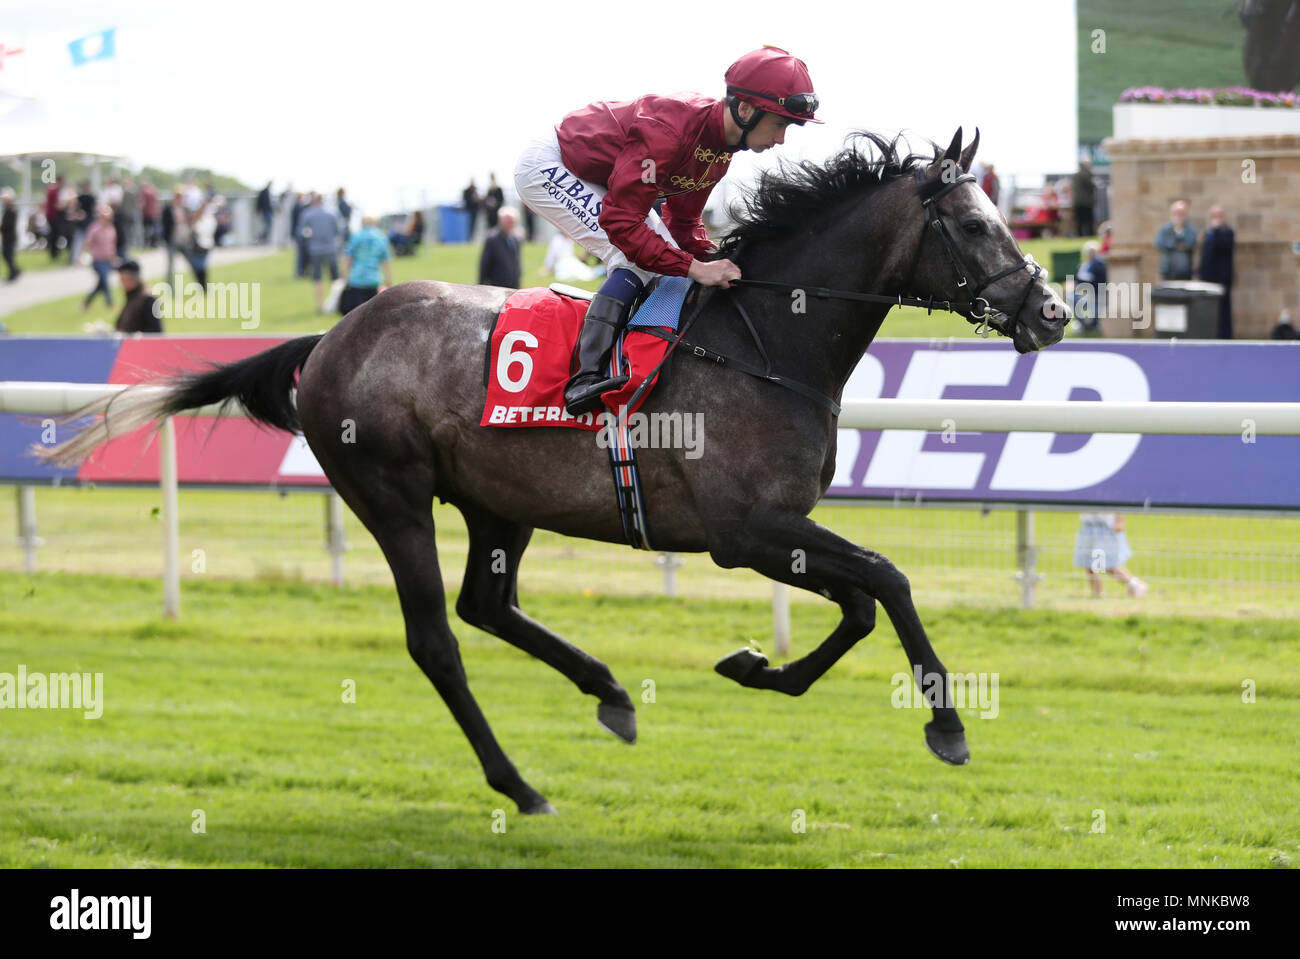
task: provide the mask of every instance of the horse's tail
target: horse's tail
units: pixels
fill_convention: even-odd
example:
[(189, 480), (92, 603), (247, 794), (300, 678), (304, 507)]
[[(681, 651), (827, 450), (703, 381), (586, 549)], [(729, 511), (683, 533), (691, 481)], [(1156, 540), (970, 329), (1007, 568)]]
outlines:
[(158, 382), (135, 385), (104, 399), (97, 400), (63, 418), (65, 422), (97, 414), (100, 418), (68, 441), (54, 446), (34, 446), (31, 453), (43, 462), (60, 466), (77, 466), (99, 445), (147, 424), (186, 411), (217, 404), (224, 409), (237, 401), (251, 420), (279, 429), (297, 433), (301, 427), (291, 392), (298, 373), (324, 334), (297, 338), (243, 360), (215, 366), (207, 371), (183, 373)]

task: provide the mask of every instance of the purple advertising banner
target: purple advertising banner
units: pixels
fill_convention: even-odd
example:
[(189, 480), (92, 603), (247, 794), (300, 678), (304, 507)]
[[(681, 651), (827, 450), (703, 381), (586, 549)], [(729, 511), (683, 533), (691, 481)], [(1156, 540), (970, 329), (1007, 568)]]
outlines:
[[(1181, 435), (1016, 433), (1010, 434), (962, 432), (959, 419), (946, 432), (839, 430), (836, 474), (826, 497), (1139, 506), (1300, 509), (1300, 436), (1255, 436), (1245, 423), (1241, 435), (1208, 437)], [(874, 343), (845, 386), (844, 398), (869, 398), (1147, 401), (1300, 402), (1300, 343), (1155, 340), (1146, 342), (1089, 340), (1064, 342), (1039, 353), (1019, 355), (1005, 342), (912, 341)]]

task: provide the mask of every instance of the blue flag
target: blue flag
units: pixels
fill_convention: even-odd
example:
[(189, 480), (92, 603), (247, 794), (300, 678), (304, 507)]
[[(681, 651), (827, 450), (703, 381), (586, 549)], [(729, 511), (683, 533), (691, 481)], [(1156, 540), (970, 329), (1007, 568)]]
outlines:
[(74, 67), (101, 60), (112, 59), (115, 55), (115, 27), (80, 38), (69, 43), (68, 46)]

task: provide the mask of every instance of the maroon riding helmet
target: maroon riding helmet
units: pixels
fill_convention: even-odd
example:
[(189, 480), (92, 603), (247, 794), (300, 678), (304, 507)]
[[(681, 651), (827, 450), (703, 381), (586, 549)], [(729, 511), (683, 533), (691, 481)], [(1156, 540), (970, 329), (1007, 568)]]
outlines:
[[(740, 147), (745, 150), (747, 134), (761, 121), (764, 111), (784, 116), (801, 125), (806, 122), (823, 123), (813, 116), (819, 104), (806, 64), (783, 49), (772, 46), (765, 46), (741, 57), (730, 66), (725, 75), (727, 101), (733, 119), (743, 132)], [(758, 108), (748, 122), (742, 121), (737, 108), (742, 100)]]

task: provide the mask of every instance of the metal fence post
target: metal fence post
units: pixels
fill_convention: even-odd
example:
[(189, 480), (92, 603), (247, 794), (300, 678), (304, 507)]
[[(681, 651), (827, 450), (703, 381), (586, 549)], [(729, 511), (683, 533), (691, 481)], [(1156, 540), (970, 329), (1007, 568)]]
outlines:
[(164, 593), (164, 613), (167, 618), (178, 619), (180, 602), (178, 553), (178, 474), (174, 422), (170, 416), (162, 420), (159, 433), (160, 489), (162, 496), (163, 545), (164, 561), (163, 583)]
[(18, 533), (18, 544), (24, 553), (24, 572), (33, 574), (36, 570), (36, 549), (44, 543), (37, 534), (37, 527), (35, 507), (35, 488), (30, 485), (19, 485), (16, 490)]
[(677, 552), (660, 552), (656, 558), (656, 563), (662, 567), (664, 572), (664, 595), (671, 597), (676, 596), (676, 570), (685, 564)]
[(789, 655), (791, 648), (790, 616), (789, 607), (789, 593), (786, 584), (773, 580), (772, 585), (772, 602), (775, 651), (777, 655), (784, 656)]
[(1038, 548), (1033, 542), (1034, 530), (1032, 510), (1018, 509), (1016, 515), (1017, 561), (1020, 568), (1014, 576), (1021, 586), (1021, 608), (1029, 609), (1034, 607), (1034, 591), (1036, 585), (1044, 576), (1036, 571)]
[(346, 538), (341, 497), (332, 490), (325, 495), (326, 531), (326, 542), (325, 547), (331, 555), (331, 575), (334, 586), (342, 586), (344, 582), (344, 555), (348, 548)]

